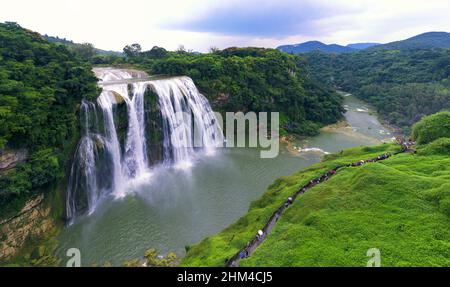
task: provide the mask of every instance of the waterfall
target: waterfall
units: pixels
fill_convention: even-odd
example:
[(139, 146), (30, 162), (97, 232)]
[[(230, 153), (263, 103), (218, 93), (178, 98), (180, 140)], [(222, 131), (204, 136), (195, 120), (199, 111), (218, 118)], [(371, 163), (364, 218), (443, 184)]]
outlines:
[(112, 158), (112, 181), (113, 185), (112, 188), (114, 191), (121, 190), (122, 186), (122, 169), (121, 150), (114, 121), (113, 107), (117, 103), (115, 99), (115, 95), (112, 91), (104, 90), (101, 94), (97, 99), (97, 102), (101, 109), (103, 113), (104, 119), (104, 128), (106, 140), (106, 146), (109, 153)]
[[(148, 76), (141, 71), (104, 68), (97, 68), (93, 70), (99, 79), (103, 90), (95, 102), (82, 101), (80, 108), (80, 117), (82, 125), (82, 136), (76, 150), (70, 174), (66, 202), (67, 219), (72, 220), (77, 214), (86, 210), (90, 213), (94, 212), (101, 198), (111, 194), (117, 198), (125, 196), (129, 191), (127, 184), (135, 180), (146, 180), (151, 172), (147, 134), (150, 128), (147, 124), (148, 104), (145, 94), (150, 90), (157, 96), (156, 109), (160, 114), (162, 130), (162, 160), (165, 167), (185, 168), (191, 166), (197, 150), (203, 150), (210, 154), (223, 143), (222, 131), (207, 99), (199, 93), (193, 81), (188, 77), (177, 77), (154, 80), (148, 80)], [(126, 112), (126, 131), (121, 130), (124, 123), (119, 121), (120, 114)]]
[(216, 146), (220, 146), (223, 142), (222, 132), (207, 100), (204, 96), (200, 94), (192, 80), (187, 77), (178, 77), (170, 80), (158, 80), (150, 82), (149, 85), (159, 97), (159, 104), (164, 121), (164, 156), (166, 163), (174, 163), (179, 167), (189, 166), (193, 153), (195, 147), (202, 147), (211, 153)]
[[(92, 130), (96, 131), (98, 124), (98, 117), (95, 105), (91, 102), (83, 101), (80, 108), (84, 134), (80, 140), (75, 153), (75, 157), (71, 169), (66, 202), (67, 218), (72, 219), (76, 213), (77, 203), (79, 204), (79, 191), (82, 189), (89, 190), (85, 199), (80, 205), (86, 205), (89, 214), (94, 211), (100, 196), (99, 187), (97, 181), (97, 172), (96, 163), (98, 159), (98, 148), (97, 144), (103, 145), (105, 143), (102, 137), (92, 131)], [(91, 119), (91, 114), (93, 114), (95, 118)], [(91, 123), (94, 128), (90, 127)]]
[(129, 177), (141, 175), (146, 172), (147, 166), (147, 159), (145, 137), (144, 107), (144, 94), (147, 87), (146, 83), (133, 83), (133, 96), (131, 100), (125, 96), (125, 101), (129, 110), (128, 114), (129, 128), (128, 126), (127, 140), (125, 146), (125, 162), (126, 172)]

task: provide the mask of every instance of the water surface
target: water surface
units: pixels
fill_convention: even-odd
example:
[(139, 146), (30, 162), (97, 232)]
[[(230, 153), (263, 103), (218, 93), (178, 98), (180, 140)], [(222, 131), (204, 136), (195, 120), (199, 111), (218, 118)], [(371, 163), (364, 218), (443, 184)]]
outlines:
[[(322, 153), (314, 152), (294, 152), (282, 144), (279, 156), (273, 159), (261, 159), (258, 149), (240, 148), (218, 149), (214, 155), (209, 156), (199, 155), (192, 168), (184, 170), (155, 166), (150, 177), (132, 184), (126, 187), (133, 192), (121, 199), (106, 198), (97, 208), (95, 213), (77, 218), (74, 224), (66, 228), (59, 237), (61, 243), (58, 252), (64, 265), (65, 251), (70, 248), (78, 248), (81, 252), (82, 265), (86, 266), (95, 263), (101, 264), (107, 261), (119, 266), (124, 260), (141, 257), (146, 249), (154, 247), (161, 255), (173, 250), (180, 256), (184, 255), (185, 246), (195, 244), (204, 238), (220, 231), (247, 212), (250, 202), (259, 198), (277, 177), (288, 175), (320, 161)], [(370, 107), (351, 96), (345, 97), (346, 118), (350, 126), (325, 131), (316, 137), (295, 141), (293, 145), (305, 147), (316, 147), (328, 152), (334, 152), (351, 147), (376, 144), (391, 137), (390, 133), (379, 123), (375, 115), (370, 114)]]

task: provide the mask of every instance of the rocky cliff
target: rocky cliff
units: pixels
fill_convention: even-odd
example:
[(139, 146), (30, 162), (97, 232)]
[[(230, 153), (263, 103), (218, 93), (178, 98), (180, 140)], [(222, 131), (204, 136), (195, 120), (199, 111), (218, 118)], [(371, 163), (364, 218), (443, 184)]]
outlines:
[(19, 150), (6, 150), (0, 151), (0, 172), (6, 171), (7, 170), (13, 168), (20, 163), (24, 162), (26, 159), (28, 154), (26, 150), (25, 149), (21, 149)]
[(25, 244), (27, 240), (33, 240), (33, 238), (41, 238), (55, 228), (54, 222), (50, 216), (51, 208), (44, 205), (44, 195), (40, 194), (27, 201), (21, 211), (14, 216), (0, 221), (0, 263), (3, 263), (15, 256)]

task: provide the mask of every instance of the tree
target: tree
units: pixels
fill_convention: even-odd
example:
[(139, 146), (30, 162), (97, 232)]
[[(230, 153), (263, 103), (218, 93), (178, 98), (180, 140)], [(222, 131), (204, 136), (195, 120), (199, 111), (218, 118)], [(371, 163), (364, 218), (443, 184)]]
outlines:
[(423, 119), (414, 125), (412, 135), (415, 140), (420, 144), (426, 144), (436, 140), (440, 138), (450, 138), (450, 111), (445, 111), (443, 112), (437, 113), (423, 118)]
[(185, 54), (187, 53), (186, 49), (184, 45), (180, 44), (177, 49), (176, 52), (176, 53), (181, 54)]
[(84, 60), (89, 61), (96, 55), (96, 51), (94, 46), (90, 43), (85, 43), (81, 44), (73, 45), (71, 48), (72, 51)]
[(147, 51), (143, 53), (145, 57), (146, 56), (151, 58), (158, 59), (165, 58), (168, 54), (167, 50), (161, 47), (155, 46), (149, 51)]
[(212, 53), (216, 53), (220, 51), (220, 49), (218, 47), (212, 46), (209, 48), (209, 52)]
[(131, 58), (138, 57), (141, 53), (142, 49), (140, 44), (136, 43), (133, 44), (129, 45), (128, 45), (123, 48), (123, 51), (127, 57)]
[[(6, 206), (14, 206), (11, 202), (45, 191), (53, 184), (57, 183), (63, 176), (69, 162), (69, 157), (73, 152), (71, 142), (78, 141), (77, 122), (77, 107), (82, 99), (92, 99), (98, 96), (97, 80), (92, 71), (92, 66), (81, 57), (75, 57), (65, 45), (49, 42), (39, 34), (22, 28), (15, 23), (0, 24), (0, 82), (0, 150), (7, 149), (26, 149), (28, 153), (27, 161), (19, 164), (7, 173), (0, 173), (0, 214), (4, 211)], [(93, 47), (89, 44), (83, 45), (82, 50), (88, 58)]]

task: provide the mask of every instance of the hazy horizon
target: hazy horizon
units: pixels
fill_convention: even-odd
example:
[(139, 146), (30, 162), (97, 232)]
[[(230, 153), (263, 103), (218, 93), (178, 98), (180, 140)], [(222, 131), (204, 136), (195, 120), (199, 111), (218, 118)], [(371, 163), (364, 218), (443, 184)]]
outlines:
[(399, 0), (394, 2), (385, 0), (379, 1), (366, 0), (360, 1), (312, 1), (308, 0), (302, 1), (285, 0), (281, 1), (265, 1), (247, 0), (243, 1), (171, 0), (162, 2), (139, 0), (123, 1), (51, 0), (35, 1), (18, 0), (3, 4), (0, 13), (0, 22), (10, 21), (16, 22), (22, 26), (40, 33), (70, 40), (79, 43), (88, 42), (101, 49), (119, 51), (127, 44), (140, 43), (145, 51), (154, 46), (160, 46), (173, 51), (180, 45), (195, 51), (205, 52), (211, 47), (250, 46), (274, 48), (280, 45), (300, 43), (315, 40), (330, 44), (338, 44), (343, 45), (368, 42), (385, 43), (408, 38), (423, 33), (433, 31), (450, 31), (450, 21), (448, 17), (450, 2), (445, 0), (421, 1), (411, 1)]

